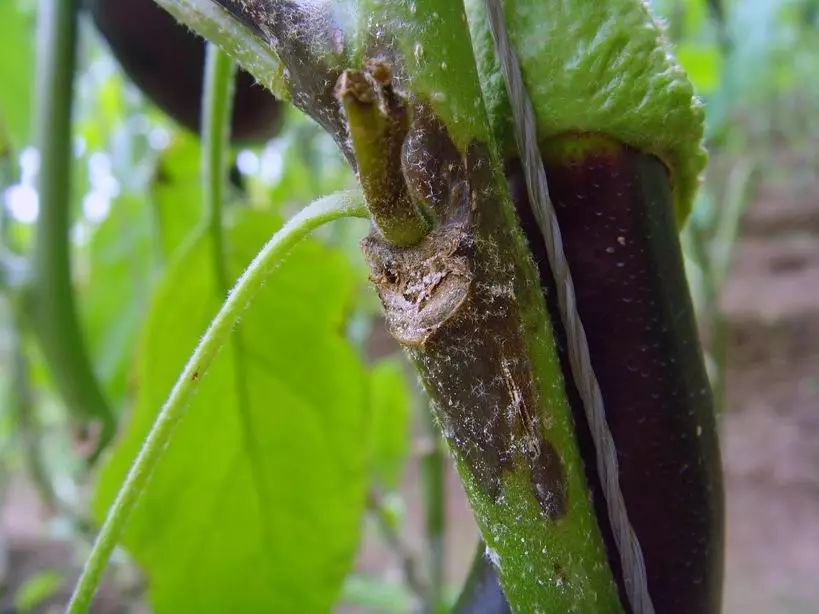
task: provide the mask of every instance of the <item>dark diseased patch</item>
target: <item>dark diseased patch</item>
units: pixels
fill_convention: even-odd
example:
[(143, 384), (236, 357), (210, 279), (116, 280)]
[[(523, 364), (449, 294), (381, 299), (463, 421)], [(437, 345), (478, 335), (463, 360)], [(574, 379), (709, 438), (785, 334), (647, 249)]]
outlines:
[(541, 439), (539, 453), (532, 463), (532, 475), (536, 496), (542, 508), (549, 518), (554, 519), (561, 518), (566, 512), (568, 493), (564, 469), (557, 451), (550, 442)]
[(553, 566), (554, 574), (558, 581), (564, 585), (568, 584), (568, 579), (564, 567), (559, 562), (555, 562)]
[(443, 128), (425, 109), (415, 109), (413, 123), (402, 152), (403, 172), (414, 199), (434, 216), (435, 229), (416, 246), (402, 249), (388, 244), (375, 233), (361, 243), (371, 269), (371, 278), (384, 304), (389, 331), (406, 347), (417, 366), (433, 404), (443, 432), (455, 454), (467, 464), (481, 489), (496, 499), (502, 494), (503, 473), (527, 465), (531, 473), (532, 492), (547, 518), (555, 520), (566, 514), (568, 487), (559, 453), (544, 437), (542, 408), (531, 367), (514, 285), (516, 274), (514, 256), (509, 252), (506, 220), (501, 219), (487, 149), (480, 145), (472, 145), (465, 156), (460, 156)]

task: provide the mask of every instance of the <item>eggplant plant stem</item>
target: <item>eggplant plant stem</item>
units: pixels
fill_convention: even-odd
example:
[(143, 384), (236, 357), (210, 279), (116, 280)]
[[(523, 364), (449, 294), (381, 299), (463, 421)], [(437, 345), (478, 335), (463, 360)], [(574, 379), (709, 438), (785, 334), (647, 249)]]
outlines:
[(36, 108), (37, 130), (37, 145), (41, 158), (37, 184), (39, 199), (39, 214), (36, 227), (33, 261), (33, 304), (36, 327), (45, 358), (59, 392), (73, 418), (101, 420), (103, 429), (99, 445), (100, 449), (113, 434), (114, 418), (93, 371), (77, 315), (71, 279), (71, 258), (69, 238), (71, 188), (71, 121), (77, 33), (77, 0), (41, 0), (39, 4), (38, 58)]
[[(31, 478), (43, 504), (50, 510), (56, 509), (56, 496), (43, 460), (39, 423), (32, 385), (30, 363), (24, 340), (26, 328), (25, 297), (23, 287), (15, 287), (5, 278), (14, 274), (2, 270), (6, 264), (1, 260), (9, 260), (8, 266), (12, 266), (11, 259), (16, 257), (12, 244), (10, 228), (10, 214), (3, 208), (0, 212), (0, 298), (5, 299), (12, 322), (9, 332), (12, 361), (12, 375), (8, 393), (8, 405), (17, 418), (23, 455)], [(10, 148), (0, 151), (0, 191), (4, 191), (10, 183), (8, 169), (11, 153)], [(4, 146), (0, 142), (0, 150)]]
[(221, 47), (261, 84), (268, 89), (280, 100), (290, 100), (290, 90), (285, 79), (284, 67), (272, 48), (250, 27), (230, 14), (227, 9), (214, 0), (156, 0), (157, 4), (174, 16), (177, 20), (208, 40), (212, 41)]
[(209, 367), (230, 336), (231, 331), (266, 279), (292, 247), (318, 226), (344, 217), (368, 217), (360, 191), (352, 190), (333, 194), (315, 201), (290, 219), (268, 242), (257, 255), (236, 283), (178, 378), (169, 396), (158, 415), (109, 511), (75, 588), (67, 610), (69, 614), (87, 613), (111, 554), (123, 531), (129, 515), (148, 482), (164, 450), (169, 443), (175, 426), (183, 416), (189, 401)]

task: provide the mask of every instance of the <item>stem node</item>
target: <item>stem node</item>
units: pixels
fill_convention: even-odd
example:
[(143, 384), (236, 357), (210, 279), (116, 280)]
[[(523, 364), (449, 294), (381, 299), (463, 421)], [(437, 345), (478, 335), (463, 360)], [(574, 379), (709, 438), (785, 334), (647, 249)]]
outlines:
[(429, 233), (430, 225), (423, 213), (411, 199), (401, 169), (401, 150), (409, 128), (409, 110), (403, 98), (393, 88), (391, 70), (387, 64), (370, 60), (365, 71), (346, 69), (337, 80), (336, 95), (346, 115), (349, 134), (356, 159), (358, 174), (366, 202), (374, 223), (388, 243), (402, 247), (414, 246)]

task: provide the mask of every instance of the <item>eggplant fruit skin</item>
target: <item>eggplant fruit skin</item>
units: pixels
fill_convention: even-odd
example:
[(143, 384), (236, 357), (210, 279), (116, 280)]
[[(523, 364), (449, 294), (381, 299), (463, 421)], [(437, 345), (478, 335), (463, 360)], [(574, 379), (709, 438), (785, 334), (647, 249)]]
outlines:
[[(716, 613), (720, 611), (724, 548), (724, 496), (715, 415), (682, 260), (669, 173), (658, 159), (604, 137), (588, 135), (565, 135), (542, 148), (550, 189), (574, 283), (579, 314), (586, 332), (593, 367), (601, 388), (607, 419), (618, 453), (620, 483), (629, 517), (642, 548), (647, 571), (649, 591), (658, 614)], [(600, 487), (589, 428), (566, 361), (565, 332), (557, 330), (580, 445), (611, 563), (622, 589), (622, 576)], [(553, 321), (559, 324), (554, 287), (542, 238), (530, 209), (520, 165), (516, 161), (507, 165), (507, 176), (527, 239), (537, 262)]]
[[(131, 80), (162, 110), (190, 131), (198, 132), (200, 127), (203, 74), (205, 58), (205, 41), (186, 29), (152, 0), (91, 0), (88, 4), (97, 27), (105, 38), (118, 61)], [(249, 74), (242, 70), (237, 71), (231, 134), (232, 141), (257, 142), (273, 137), (278, 131), (281, 114), (281, 103)]]

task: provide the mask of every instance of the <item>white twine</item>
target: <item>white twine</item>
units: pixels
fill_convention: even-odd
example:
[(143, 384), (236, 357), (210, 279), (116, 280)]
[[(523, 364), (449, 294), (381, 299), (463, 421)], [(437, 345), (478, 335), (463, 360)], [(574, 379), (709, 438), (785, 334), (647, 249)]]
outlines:
[(530, 202), (546, 246), (548, 260), (556, 284), (559, 307), (567, 337), (569, 359), (574, 380), (583, 404), (596, 452), (596, 462), (607, 506), (608, 516), (621, 563), (627, 597), (634, 614), (655, 614), (648, 590), (644, 559), (639, 542), (630, 523), (619, 482), (619, 473), (617, 453), (606, 419), (601, 390), (591, 364), (587, 338), (578, 313), (573, 283), (565, 253), (555, 211), (549, 195), (547, 180), (537, 141), (536, 121), (533, 106), (524, 85), (519, 62), (511, 47), (506, 27), (502, 0), (485, 0), (491, 30), (497, 54), (500, 60), (513, 115), (514, 132), (518, 150), (522, 157), (524, 174)]

